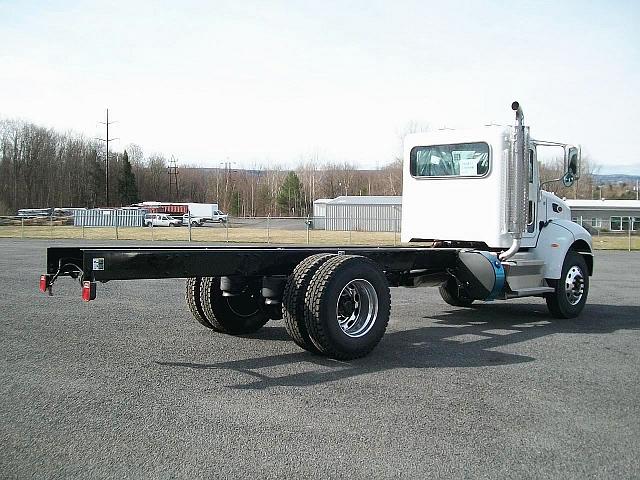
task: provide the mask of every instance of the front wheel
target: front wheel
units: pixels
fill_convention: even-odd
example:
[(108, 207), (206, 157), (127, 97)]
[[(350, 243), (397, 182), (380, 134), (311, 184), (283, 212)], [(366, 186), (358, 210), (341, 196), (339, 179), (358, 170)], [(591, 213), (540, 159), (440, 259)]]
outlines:
[(583, 256), (575, 251), (569, 251), (566, 255), (564, 261), (560, 279), (554, 280), (546, 280), (555, 291), (545, 295), (547, 305), (550, 312), (554, 317), (567, 319), (577, 317), (583, 309), (586, 303), (589, 287), (589, 277), (587, 264)]

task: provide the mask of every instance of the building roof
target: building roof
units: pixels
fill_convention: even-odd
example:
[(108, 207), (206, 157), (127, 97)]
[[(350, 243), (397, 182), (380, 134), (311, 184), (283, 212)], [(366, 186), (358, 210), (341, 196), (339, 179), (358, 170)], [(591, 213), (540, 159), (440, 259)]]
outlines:
[(599, 210), (640, 210), (640, 200), (609, 200), (607, 199), (597, 200), (567, 199), (565, 199), (571, 209)]
[[(598, 210), (640, 210), (640, 200), (610, 200), (606, 199), (600, 200), (587, 200), (565, 199), (569, 206), (573, 209)], [(340, 196), (333, 199), (316, 199), (313, 204), (350, 205), (402, 205), (402, 196)]]
[(402, 196), (340, 196), (333, 199), (324, 199), (316, 200), (316, 202), (334, 205), (338, 204), (345, 205), (401, 205), (402, 201)]

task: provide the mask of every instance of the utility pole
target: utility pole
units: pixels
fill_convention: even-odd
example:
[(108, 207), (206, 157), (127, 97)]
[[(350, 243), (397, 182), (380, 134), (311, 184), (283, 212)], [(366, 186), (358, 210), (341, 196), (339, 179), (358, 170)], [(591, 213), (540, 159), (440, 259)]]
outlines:
[(101, 124), (106, 125), (106, 138), (96, 138), (96, 140), (102, 141), (106, 143), (105, 171), (105, 201), (107, 208), (109, 205), (109, 142), (119, 139), (117, 138), (109, 138), (109, 125), (117, 122), (114, 121), (109, 122), (109, 110), (107, 107), (106, 112), (106, 122), (98, 122)]
[(228, 198), (229, 182), (231, 170), (232, 165), (236, 163), (237, 162), (233, 162), (229, 161), (227, 156), (227, 162), (225, 162), (225, 180), (224, 197), (225, 205), (226, 207), (230, 207), (230, 205), (226, 205), (227, 199)]
[(175, 185), (176, 200), (180, 199), (179, 198), (178, 181), (178, 173), (177, 160), (172, 155), (172, 159), (169, 163), (168, 171), (169, 177), (169, 196), (171, 200), (172, 186)]
[(220, 204), (218, 205), (221, 210), (223, 208), (219, 197), (219, 189), (220, 171), (222, 167), (224, 164), (223, 162), (219, 162), (218, 168), (216, 170), (216, 203)]

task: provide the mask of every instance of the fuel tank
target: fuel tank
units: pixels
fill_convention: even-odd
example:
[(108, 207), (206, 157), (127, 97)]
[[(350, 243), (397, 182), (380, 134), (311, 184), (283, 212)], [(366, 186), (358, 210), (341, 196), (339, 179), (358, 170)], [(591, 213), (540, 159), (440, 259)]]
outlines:
[(469, 297), (478, 300), (495, 300), (502, 292), (505, 285), (505, 271), (503, 266), (497, 256), (489, 252), (473, 250), (463, 250), (459, 252), (456, 264), (456, 276), (462, 285)]

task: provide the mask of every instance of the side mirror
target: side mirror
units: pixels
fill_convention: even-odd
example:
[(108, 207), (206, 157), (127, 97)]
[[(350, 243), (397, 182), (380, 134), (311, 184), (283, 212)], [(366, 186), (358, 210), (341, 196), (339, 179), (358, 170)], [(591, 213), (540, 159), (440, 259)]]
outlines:
[(563, 183), (565, 183), (565, 179), (569, 174), (572, 178), (571, 182), (572, 184), (574, 179), (579, 179), (580, 175), (580, 166), (581, 152), (579, 148), (573, 147), (569, 147), (565, 149), (565, 170), (566, 174), (563, 178)]
[(573, 184), (575, 179), (574, 175), (571, 172), (567, 172), (562, 178), (562, 182), (565, 187), (571, 187)]

